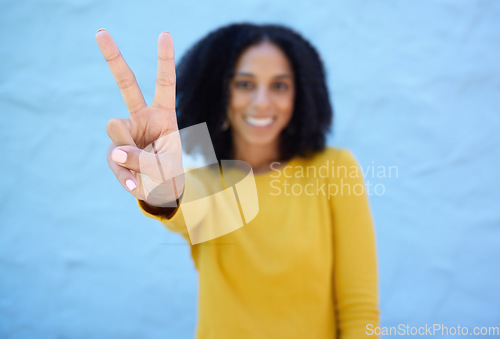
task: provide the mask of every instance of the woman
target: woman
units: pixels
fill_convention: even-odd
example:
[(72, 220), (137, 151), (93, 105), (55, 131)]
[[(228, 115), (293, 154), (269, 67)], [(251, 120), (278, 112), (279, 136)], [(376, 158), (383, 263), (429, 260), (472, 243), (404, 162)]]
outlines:
[[(367, 329), (379, 326), (375, 242), (372, 222), (362, 179), (355, 160), (349, 151), (325, 147), (326, 134), (330, 127), (332, 115), (322, 63), (315, 49), (297, 33), (285, 27), (270, 25), (235, 24), (221, 28), (209, 34), (188, 51), (178, 66), (176, 83), (172, 37), (163, 32), (158, 39), (158, 70), (154, 101), (147, 107), (135, 79), (109, 34), (98, 30), (97, 42), (117, 82), (130, 113), (130, 119), (111, 119), (106, 128), (112, 141), (108, 153), (108, 163), (122, 185), (137, 198), (144, 214), (161, 221), (167, 228), (180, 233), (189, 241), (192, 234), (186, 227), (187, 217), (182, 215), (183, 204), (217, 179), (195, 176), (177, 181), (163, 198), (147, 201), (140, 173), (154, 176), (150, 167), (139, 165), (139, 158), (154, 162), (154, 156), (142, 149), (179, 128), (206, 122), (217, 158), (239, 160), (249, 163), (253, 169), (260, 208), (257, 216), (244, 226), (208, 241), (190, 245), (200, 281), (197, 338), (367, 338)], [(174, 136), (173, 142), (163, 143), (161, 153), (169, 155), (164, 171), (172, 177), (178, 174), (181, 161), (180, 141)], [(181, 207), (161, 207), (175, 199)], [(201, 217), (200, 226), (208, 221)]]

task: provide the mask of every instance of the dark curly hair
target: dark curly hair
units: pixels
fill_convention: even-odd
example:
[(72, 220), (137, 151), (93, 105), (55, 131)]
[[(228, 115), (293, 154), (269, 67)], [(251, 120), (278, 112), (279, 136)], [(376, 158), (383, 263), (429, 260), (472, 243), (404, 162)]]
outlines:
[(293, 69), (296, 92), (293, 115), (290, 122), (280, 135), (280, 160), (288, 160), (295, 156), (308, 157), (324, 149), (327, 135), (333, 119), (333, 113), (325, 80), (325, 71), (319, 55), (315, 48), (299, 34), (288, 28), (277, 25), (259, 25), (243, 23), (229, 25), (211, 32), (187, 51), (176, 68), (177, 80), (177, 99), (176, 106), (179, 128), (184, 128), (206, 121), (218, 159), (233, 159), (233, 144), (231, 129), (223, 130), (222, 126), (226, 118), (229, 94), (229, 86), (236, 63), (240, 55), (249, 47), (267, 40), (278, 46), (288, 58)]

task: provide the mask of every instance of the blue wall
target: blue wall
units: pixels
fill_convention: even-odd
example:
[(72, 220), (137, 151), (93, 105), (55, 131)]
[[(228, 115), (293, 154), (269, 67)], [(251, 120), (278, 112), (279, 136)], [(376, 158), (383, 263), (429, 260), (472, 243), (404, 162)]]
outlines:
[(500, 209), (499, 152), (500, 140), (500, 2), (495, 0), (355, 1), (271, 1), (265, 0), (193, 2), (157, 1), (130, 5), (121, 1), (10, 1), (3, 1), (0, 13), (0, 158), (0, 338), (192, 338), (196, 321), (197, 279), (187, 246), (180, 237), (165, 230), (161, 224), (142, 215), (131, 196), (120, 186), (106, 164), (105, 154), (109, 141), (104, 127), (109, 118), (128, 116), (124, 103), (93, 38), (97, 29), (103, 27), (112, 33), (140, 83), (147, 101), (152, 102), (156, 69), (156, 39), (161, 30), (173, 33), (177, 56), (210, 30), (227, 23), (241, 21), (282, 23), (298, 29), (318, 47), (328, 69), (328, 81), (336, 111), (335, 128), (328, 144), (351, 149), (362, 166), (398, 166), (397, 177), (368, 176), (365, 181), (384, 189), (384, 194), (370, 196), (376, 228), (380, 275), (382, 326), (441, 324), (448, 326), (500, 326)]

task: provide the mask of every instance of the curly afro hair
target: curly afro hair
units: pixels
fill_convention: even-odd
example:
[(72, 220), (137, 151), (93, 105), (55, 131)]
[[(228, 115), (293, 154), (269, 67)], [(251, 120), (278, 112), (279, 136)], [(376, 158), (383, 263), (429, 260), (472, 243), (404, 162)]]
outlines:
[(177, 94), (176, 108), (179, 128), (184, 128), (203, 122), (207, 124), (218, 159), (233, 159), (234, 155), (232, 135), (231, 129), (224, 130), (222, 126), (226, 118), (229, 95), (229, 87), (235, 66), (241, 54), (249, 47), (265, 41), (270, 41), (281, 49), (288, 58), (293, 69), (296, 92), (293, 115), (290, 122), (280, 135), (280, 160), (286, 161), (296, 156), (308, 157), (324, 149), (327, 135), (332, 124), (333, 114), (325, 79), (325, 71), (319, 55), (315, 48), (298, 33), (286, 27), (275, 25), (261, 25), (243, 23), (228, 25), (211, 32), (187, 51), (176, 68), (177, 80), (176, 88)]

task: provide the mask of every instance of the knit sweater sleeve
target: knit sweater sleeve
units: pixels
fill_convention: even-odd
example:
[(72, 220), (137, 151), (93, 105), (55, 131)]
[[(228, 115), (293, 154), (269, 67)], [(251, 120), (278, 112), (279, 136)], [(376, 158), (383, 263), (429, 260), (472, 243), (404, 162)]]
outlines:
[[(185, 175), (185, 183), (184, 192), (179, 205), (171, 215), (161, 214), (154, 214), (147, 210), (144, 201), (137, 200), (138, 205), (143, 214), (150, 218), (160, 221), (168, 230), (178, 233), (189, 243), (191, 243), (191, 241), (182, 206), (206, 194), (206, 189), (201, 179), (195, 175), (191, 175), (190, 172)], [(200, 210), (194, 219), (198, 219), (200, 223), (204, 216)], [(193, 216), (191, 215), (190, 221), (195, 224), (196, 221), (193, 222)]]
[(334, 293), (336, 301), (337, 326), (341, 339), (377, 338), (371, 330), (379, 326), (378, 287), (376, 250), (374, 228), (362, 173), (357, 162), (349, 150), (341, 150), (336, 158), (335, 165), (337, 174), (331, 179), (337, 190), (331, 201), (333, 218), (334, 236)]

